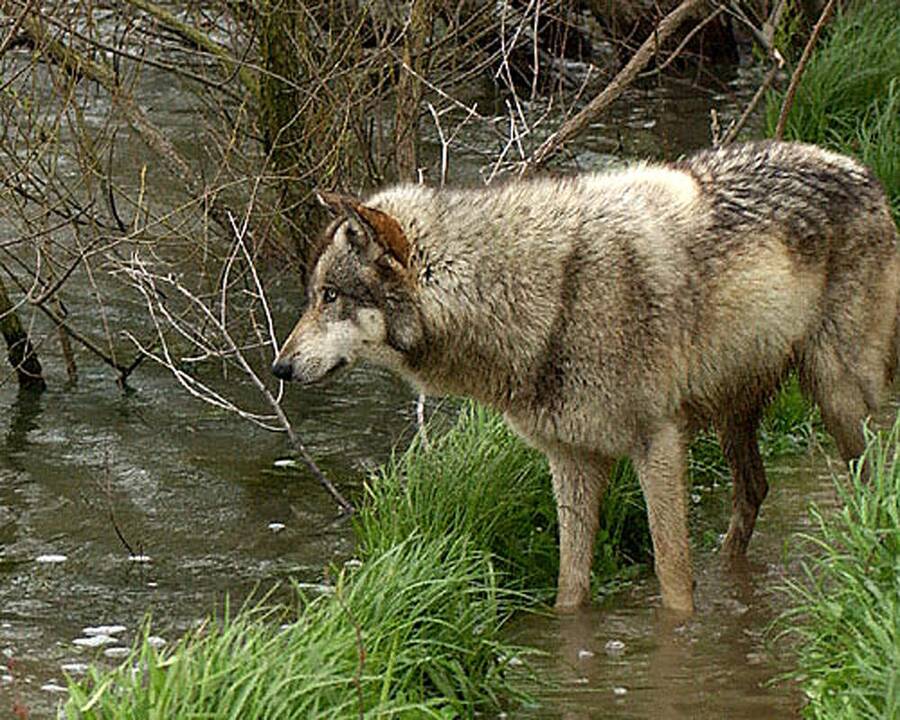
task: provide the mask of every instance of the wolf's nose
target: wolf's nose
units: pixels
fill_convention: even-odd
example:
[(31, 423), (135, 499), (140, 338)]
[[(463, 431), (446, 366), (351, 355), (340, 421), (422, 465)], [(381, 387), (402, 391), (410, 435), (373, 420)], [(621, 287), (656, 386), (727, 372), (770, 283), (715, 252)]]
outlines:
[(274, 362), (272, 366), (272, 372), (279, 379), (287, 381), (291, 380), (292, 376), (292, 363), (288, 360), (279, 359)]

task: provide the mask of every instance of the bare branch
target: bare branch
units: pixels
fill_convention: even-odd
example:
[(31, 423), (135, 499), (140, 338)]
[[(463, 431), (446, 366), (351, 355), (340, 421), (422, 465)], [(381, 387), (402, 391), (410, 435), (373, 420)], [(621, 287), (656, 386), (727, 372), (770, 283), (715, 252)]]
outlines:
[(734, 141), (749, 119), (771, 85), (778, 72), (784, 65), (784, 61), (777, 49), (774, 50), (775, 56), (770, 68), (756, 92), (736, 122), (730, 127), (725, 136), (721, 140), (720, 145), (724, 146), (729, 144)]
[(523, 167), (522, 172), (533, 170), (543, 165), (566, 144), (579, 134), (605, 110), (633, 81), (641, 70), (655, 55), (659, 47), (673, 34), (676, 29), (702, 6), (706, 4), (707, 0), (685, 0), (661, 21), (654, 32), (644, 42), (622, 70), (613, 79), (588, 105), (547, 138)]
[(210, 200), (209, 205), (210, 216), (221, 226), (227, 229), (227, 219), (224, 211), (213, 198), (209, 197), (190, 165), (177, 150), (172, 143), (149, 119), (126, 90), (118, 81), (114, 72), (107, 64), (89, 58), (49, 36), (38, 17), (32, 17), (25, 20), (25, 29), (37, 46), (43, 48), (45, 54), (75, 76), (87, 78), (98, 83), (109, 93), (112, 100), (148, 146), (165, 164), (173, 175), (183, 181), (190, 195), (199, 199)]
[(245, 87), (256, 96), (259, 92), (259, 84), (255, 75), (242, 63), (233, 58), (226, 49), (211, 39), (209, 35), (186, 23), (181, 21), (173, 14), (161, 6), (149, 0), (126, 0), (129, 4), (149, 14), (169, 29), (191, 45), (209, 53), (222, 63), (228, 73), (236, 73)]
[(805, 46), (798, 64), (793, 73), (783, 101), (774, 136), (777, 141), (783, 139), (785, 129), (796, 91), (801, 77), (818, 38), (829, 19), (835, 7), (835, 0), (829, 0), (823, 9), (817, 22), (813, 29)]
[(0, 57), (2, 57), (16, 38), (25, 20), (36, 0), (28, 0), (23, 8), (14, 20), (10, 29), (6, 36), (0, 42)]

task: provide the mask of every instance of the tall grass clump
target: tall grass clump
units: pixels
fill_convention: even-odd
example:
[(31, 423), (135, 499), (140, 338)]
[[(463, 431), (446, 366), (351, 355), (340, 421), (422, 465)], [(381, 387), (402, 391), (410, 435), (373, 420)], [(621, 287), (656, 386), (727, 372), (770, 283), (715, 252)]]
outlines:
[[(856, 467), (849, 485), (844, 477), (834, 483), (843, 508), (839, 513), (814, 507), (810, 511), (812, 530), (797, 537), (796, 556), (811, 558), (802, 562), (800, 578), (786, 585), (793, 606), (778, 620), (784, 634), (795, 639), (798, 665), (790, 677), (800, 683), (808, 699), (803, 717), (819, 720), (892, 719), (900, 717), (900, 535), (900, 417), (889, 433), (870, 434), (862, 464)], [(864, 481), (861, 468), (866, 465), (872, 473), (869, 482)]]
[(478, 711), (497, 710), (502, 702), (518, 695), (505, 666), (517, 651), (499, 638), (509, 607), (498, 587), (490, 558), (460, 537), (435, 539), (413, 534), (338, 577), (333, 593), (306, 600), (300, 596), (300, 606), (290, 613), (263, 608), (247, 609), (186, 635), (170, 650), (156, 650), (144, 638), (129, 661), (110, 673), (92, 669), (89, 679), (71, 685), (65, 715), (69, 720), (195, 718), (230, 718), (248, 720), (335, 718), (469, 718)]
[[(892, 202), (895, 218), (900, 218), (900, 64), (900, 4), (895, 0), (856, 0), (839, 9), (803, 73), (785, 128), (785, 139), (810, 142), (855, 156), (872, 168), (885, 187)], [(784, 93), (772, 93), (768, 99), (766, 113), (767, 135), (774, 133)]]
[[(481, 551), (491, 555), (500, 571), (504, 587), (524, 592), (534, 599), (547, 599), (554, 591), (558, 566), (557, 518), (548, 465), (543, 455), (525, 445), (496, 414), (476, 404), (466, 402), (453, 429), (428, 444), (419, 437), (406, 451), (393, 457), (368, 483), (366, 501), (357, 518), (358, 552), (364, 561), (414, 533), (427, 538), (465, 537)], [(595, 580), (599, 585), (622, 571), (626, 566), (649, 558), (649, 537), (643, 500), (635, 476), (625, 462), (617, 467), (603, 500), (594, 564)]]

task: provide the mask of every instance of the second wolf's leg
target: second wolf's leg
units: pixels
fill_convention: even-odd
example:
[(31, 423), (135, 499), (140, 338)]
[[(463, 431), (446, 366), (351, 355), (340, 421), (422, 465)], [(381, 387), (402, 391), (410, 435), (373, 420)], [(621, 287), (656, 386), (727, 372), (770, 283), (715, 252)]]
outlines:
[(728, 530), (721, 552), (724, 557), (733, 560), (744, 556), (754, 528), (760, 506), (768, 492), (768, 486), (757, 440), (757, 429), (761, 413), (757, 409), (744, 415), (727, 417), (717, 424), (719, 440), (724, 455), (729, 464), (733, 479), (733, 498), (732, 513)]
[(547, 453), (550, 462), (559, 524), (560, 554), (559, 577), (556, 606), (560, 610), (573, 610), (589, 601), (590, 593), (590, 574), (599, 516), (599, 504), (613, 466), (612, 460), (594, 454), (575, 452), (568, 449), (556, 448)]
[(646, 500), (654, 553), (654, 565), (661, 588), (663, 605), (668, 608), (689, 613), (693, 611), (693, 582), (687, 524), (686, 457), (686, 441), (680, 428), (674, 422), (658, 428), (648, 440), (644, 448), (634, 459), (639, 480)]

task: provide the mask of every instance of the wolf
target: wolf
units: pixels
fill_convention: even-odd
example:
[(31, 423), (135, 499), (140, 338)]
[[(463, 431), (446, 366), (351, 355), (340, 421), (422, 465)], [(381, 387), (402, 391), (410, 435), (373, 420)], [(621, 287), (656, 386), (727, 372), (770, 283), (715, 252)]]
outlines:
[(695, 607), (687, 521), (687, 444), (700, 429), (714, 427), (733, 476), (733, 509), (721, 553), (734, 560), (744, 555), (768, 487), (756, 435), (762, 412), (787, 374), (796, 373), (803, 391), (816, 403), (844, 461), (850, 462), (864, 451), (863, 425), (893, 380), (900, 345), (898, 237), (883, 190), (871, 172), (855, 160), (807, 144), (760, 142), (704, 151), (670, 164), (640, 164), (609, 172), (523, 179), (479, 189), (436, 189), (407, 183), (387, 188), (363, 200), (339, 193), (321, 193), (321, 200), (336, 213), (311, 259), (307, 305), (272, 366), (277, 378), (317, 383), (361, 359), (394, 369), (427, 395), (466, 395), (502, 412), (514, 431), (548, 456), (559, 519), (560, 560), (556, 607), (571, 611), (589, 601), (590, 569), (601, 497), (616, 458), (631, 457), (646, 501), (656, 569), (664, 607), (689, 614)]

